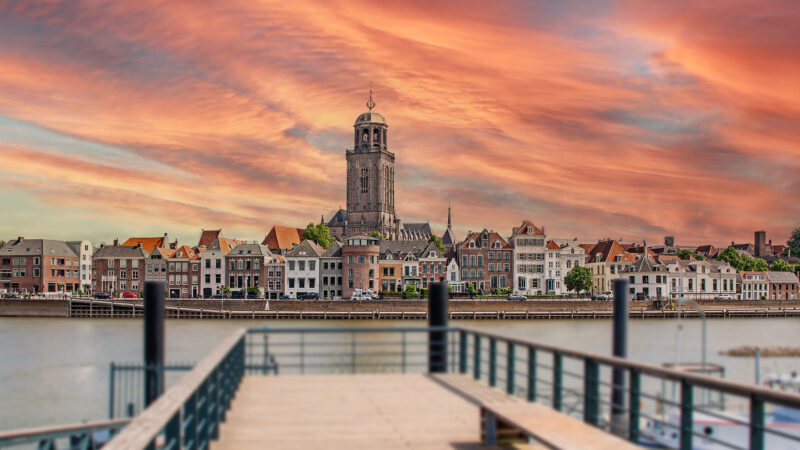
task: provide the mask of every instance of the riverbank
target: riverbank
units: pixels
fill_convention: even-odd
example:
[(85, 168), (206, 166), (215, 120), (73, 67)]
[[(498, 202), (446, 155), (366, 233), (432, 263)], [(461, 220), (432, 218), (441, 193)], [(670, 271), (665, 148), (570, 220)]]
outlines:
[[(176, 319), (389, 319), (427, 319), (427, 300), (336, 301), (324, 300), (309, 301), (289, 300), (170, 300), (166, 300), (166, 317)], [(613, 316), (613, 302), (582, 300), (533, 300), (518, 302), (494, 299), (457, 299), (450, 302), (450, 319), (607, 319)], [(71, 299), (67, 300), (0, 300), (0, 317), (141, 318), (143, 307), (141, 300), (114, 300)], [(708, 318), (759, 317), (800, 317), (800, 301), (703, 301), (698, 304)], [(685, 304), (680, 309), (658, 308), (653, 301), (632, 301), (629, 307), (630, 317), (642, 319), (653, 318), (700, 317), (700, 312)]]

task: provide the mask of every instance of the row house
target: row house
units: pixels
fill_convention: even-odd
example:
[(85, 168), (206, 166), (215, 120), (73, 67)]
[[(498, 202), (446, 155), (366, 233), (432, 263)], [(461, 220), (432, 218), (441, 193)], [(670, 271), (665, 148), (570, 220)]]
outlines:
[(8, 242), (0, 251), (0, 288), (7, 292), (37, 293), (46, 292), (71, 292), (81, 290), (82, 286), (80, 275), (80, 257), (63, 241), (39, 239), (26, 239), (20, 236), (14, 241)]
[(184, 245), (175, 249), (175, 252), (167, 260), (167, 277), (168, 281), (167, 285), (168, 293), (170, 298), (187, 298), (185, 297), (197, 298), (200, 293), (200, 254), (188, 246)]
[(134, 246), (120, 246), (115, 239), (113, 246), (101, 245), (92, 257), (92, 276), (93, 290), (107, 292), (113, 295), (124, 292), (131, 292), (137, 294), (143, 289), (143, 275), (145, 268), (145, 262), (148, 255), (140, 245)]
[(769, 282), (766, 272), (758, 271), (743, 271), (738, 273), (738, 281), (740, 285), (740, 291), (739, 298), (742, 300), (756, 300), (768, 298), (769, 292)]
[(320, 259), (320, 298), (331, 299), (338, 299), (342, 298), (342, 244), (338, 241), (334, 241), (325, 251)]
[(421, 287), (426, 290), (431, 284), (445, 281), (447, 275), (446, 271), (447, 259), (434, 243), (429, 243), (425, 249), (421, 253), (419, 257), (419, 275), (421, 282)]
[(565, 294), (569, 291), (568, 286), (565, 286), (563, 282), (564, 277), (575, 267), (584, 266), (586, 262), (586, 254), (583, 248), (578, 244), (577, 240), (548, 240), (546, 247), (545, 263), (546, 263), (545, 293), (551, 295), (558, 295)]
[(94, 248), (93, 244), (87, 240), (83, 240), (79, 241), (68, 241), (64, 243), (70, 247), (79, 258), (80, 270), (80, 288), (74, 290), (79, 290), (85, 292), (89, 292), (91, 289), (91, 275), (92, 271), (91, 267)]
[(257, 287), (261, 291), (262, 286), (261, 281), (262, 271), (264, 266), (268, 260), (272, 260), (272, 254), (266, 246), (254, 243), (236, 245), (226, 256), (228, 283), (228, 287), (233, 291), (245, 291), (251, 287)]
[(377, 291), (379, 278), (378, 274), (380, 251), (379, 238), (364, 236), (355, 236), (346, 239), (346, 243), (342, 249), (342, 273), (343, 279), (342, 294), (343, 298), (350, 298), (356, 289)]
[(404, 290), (408, 286), (413, 286), (417, 290), (421, 289), (421, 280), (419, 274), (419, 260), (416, 251), (409, 251), (409, 252), (398, 254), (402, 262), (401, 265), (402, 270), (401, 275), (401, 284)]
[(663, 261), (669, 276), (668, 284), (669, 296), (674, 299), (684, 297), (699, 300), (713, 299), (719, 294), (728, 294), (734, 297), (737, 292), (737, 270), (724, 261), (675, 260)]
[(225, 257), (235, 246), (244, 242), (232, 239), (225, 238), (221, 236), (221, 230), (202, 230), (200, 238), (198, 242), (197, 249), (200, 254), (200, 291), (202, 296), (207, 298), (215, 294), (221, 293), (222, 289), (227, 283)]
[(154, 281), (161, 282), (167, 285), (167, 272), (168, 266), (167, 262), (168, 258), (172, 257), (177, 250), (174, 249), (159, 247), (155, 247), (149, 254), (145, 261), (145, 281)]
[(623, 270), (629, 279), (629, 293), (632, 300), (642, 295), (645, 299), (658, 298), (663, 298), (667, 296), (669, 283), (668, 278), (668, 269), (662, 264), (653, 259), (648, 256), (644, 256), (627, 267)]
[(278, 299), (284, 297), (285, 277), (285, 257), (273, 254), (265, 260), (264, 267), (262, 274), (262, 289), (264, 292), (264, 298), (271, 299)]
[(636, 261), (635, 256), (625, 251), (621, 245), (615, 240), (606, 240), (597, 242), (586, 255), (586, 267), (591, 271), (593, 284), (591, 290), (592, 294), (611, 292), (613, 280), (620, 278), (631, 264)]
[(513, 228), (510, 240), (513, 250), (513, 260), (515, 276), (515, 291), (523, 295), (533, 295), (545, 293), (545, 261), (547, 252), (546, 243), (546, 237), (542, 229), (526, 219), (521, 226)]
[[(379, 276), (380, 290), (384, 292), (401, 292), (404, 288), (402, 280), (403, 268), (403, 259), (398, 258), (390, 249), (383, 250), (379, 259)], [(409, 265), (409, 273), (412, 272)]]
[(768, 298), (770, 299), (783, 300), (792, 300), (798, 298), (798, 276), (791, 272), (767, 271), (766, 273), (769, 284), (769, 291)]
[(464, 292), (464, 286), (461, 280), (461, 273), (457, 262), (457, 258), (453, 257), (448, 259), (446, 269), (446, 282), (453, 292)]
[(511, 267), (512, 261), (512, 247), (496, 232), (484, 229), (480, 232), (470, 232), (466, 238), (457, 248), (457, 253), (460, 264), (462, 281), (480, 292), (490, 292), (500, 288), (511, 287), (512, 271)]
[(303, 240), (285, 254), (286, 264), (286, 295), (291, 299), (297, 299), (301, 294), (314, 293), (319, 294), (319, 263), (324, 251), (318, 244), (310, 240)]

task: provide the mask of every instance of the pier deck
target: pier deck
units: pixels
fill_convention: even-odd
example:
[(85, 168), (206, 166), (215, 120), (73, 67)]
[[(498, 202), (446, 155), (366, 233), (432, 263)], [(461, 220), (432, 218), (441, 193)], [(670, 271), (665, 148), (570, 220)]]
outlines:
[(475, 400), (453, 388), (451, 381), (471, 384), (497, 401), (514, 401), (512, 397), (488, 388), (461, 375), (387, 374), (364, 375), (314, 375), (269, 377), (249, 376), (244, 378), (220, 431), (220, 440), (211, 444), (211, 449), (272, 448), (445, 448), (487, 448), (480, 445), (480, 410)]

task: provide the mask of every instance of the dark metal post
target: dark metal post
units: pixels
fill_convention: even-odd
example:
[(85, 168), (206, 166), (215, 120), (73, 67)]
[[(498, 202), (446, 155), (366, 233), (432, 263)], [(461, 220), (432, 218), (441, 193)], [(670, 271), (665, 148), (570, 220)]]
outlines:
[(680, 418), (680, 450), (690, 450), (694, 447), (692, 443), (693, 439), (692, 430), (693, 432), (693, 387), (687, 380), (682, 380), (680, 384), (681, 386), (681, 402), (680, 409), (681, 413)]
[(563, 370), (563, 357), (560, 353), (554, 352), (553, 357), (552, 391), (552, 407), (557, 411), (561, 411), (562, 407)]
[(640, 415), (641, 373), (638, 369), (630, 369), (630, 376), (629, 415), (628, 422), (628, 439), (634, 443), (638, 443), (640, 434), (639, 429)]
[(536, 348), (532, 346), (528, 346), (528, 401), (532, 402), (536, 401), (536, 378), (537, 376), (536, 371), (537, 367)]
[[(428, 314), (430, 327), (446, 327), (448, 320), (448, 291), (445, 283), (432, 283), (429, 288)], [(443, 330), (429, 331), (429, 373), (442, 373), (447, 371), (447, 332)]]
[(461, 329), (460, 334), (459, 343), (460, 347), (459, 358), (459, 372), (463, 374), (467, 374), (467, 355), (468, 351), (467, 332)]
[[(613, 309), (614, 313), (613, 322), (612, 352), (615, 357), (627, 358), (627, 334), (629, 315), (629, 285), (627, 279), (621, 278), (613, 281)], [(614, 366), (612, 373), (611, 414), (612, 430), (616, 433), (624, 436), (626, 429), (625, 398), (626, 383), (625, 376), (625, 370)]]
[(754, 395), (751, 395), (750, 402), (750, 426), (749, 435), (750, 449), (755, 450), (763, 450), (765, 447), (765, 432), (764, 409), (764, 401)]
[(144, 353), (145, 375), (144, 381), (145, 401), (145, 407), (149, 406), (163, 393), (164, 383), (164, 373), (163, 369), (165, 357), (164, 324), (164, 283), (147, 281), (145, 285), (144, 314)]

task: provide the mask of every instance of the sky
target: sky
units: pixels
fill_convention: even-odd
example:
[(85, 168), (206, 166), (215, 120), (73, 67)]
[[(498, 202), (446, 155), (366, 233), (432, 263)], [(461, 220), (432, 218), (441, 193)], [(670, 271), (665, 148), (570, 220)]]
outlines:
[(389, 148), (396, 154), (396, 212), (404, 222), (429, 221), (436, 233), (444, 231), (450, 201), (455, 231), (493, 229), (507, 235), (526, 218), (543, 227), (549, 236), (590, 241), (606, 237), (659, 244), (669, 234), (680, 244), (752, 242), (754, 230), (765, 229), (769, 239), (784, 243), (800, 219), (800, 2), (755, 0), (642, 2), (638, 1), (292, 1), (158, 2), (0, 1), (0, 240), (18, 236), (101, 241), (168, 234), (192, 245), (202, 230), (222, 228), (225, 236), (260, 241), (274, 223), (302, 227), (345, 206), (345, 148), (352, 145), (352, 126), (373, 87), (376, 110), (387, 118)]

